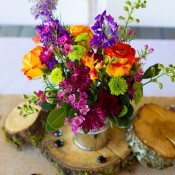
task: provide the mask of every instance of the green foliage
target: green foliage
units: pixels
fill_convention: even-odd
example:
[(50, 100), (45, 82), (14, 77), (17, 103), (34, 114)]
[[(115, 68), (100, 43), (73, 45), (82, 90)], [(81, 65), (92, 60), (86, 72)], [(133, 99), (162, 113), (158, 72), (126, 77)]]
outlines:
[(143, 79), (151, 79), (149, 80), (145, 83), (143, 84), (145, 85), (151, 82), (156, 83), (157, 83), (160, 89), (164, 88), (163, 87), (163, 84), (157, 80), (161, 77), (164, 76), (165, 76), (169, 77), (172, 82), (174, 82), (175, 78), (175, 66), (171, 65), (171, 64), (166, 67), (164, 65), (160, 64), (156, 64), (148, 68), (145, 72), (143, 76)]
[[(126, 18), (122, 16), (118, 16), (120, 17), (118, 18), (124, 22), (124, 27), (122, 28), (121, 26), (119, 29), (121, 38), (122, 38), (127, 42), (128, 42), (131, 40), (131, 36), (133, 36), (129, 34), (128, 36), (127, 32), (128, 28), (128, 24), (132, 22), (139, 23), (140, 21), (140, 20), (133, 17), (133, 14), (135, 10), (142, 8), (146, 8), (146, 0), (137, 0), (133, 2), (129, 0), (126, 0), (125, 3), (125, 5), (123, 9), (127, 14), (127, 17)], [(136, 33), (132, 33), (133, 35)]]
[(55, 106), (54, 104), (49, 103), (46, 101), (45, 101), (41, 103), (41, 108), (45, 110), (49, 110), (49, 111), (53, 109)]
[(160, 64), (155, 64), (151, 66), (147, 69), (142, 77), (142, 79), (146, 79), (155, 77), (155, 76), (159, 75), (159, 74), (161, 70), (160, 66), (158, 65)]
[(124, 128), (128, 127), (131, 121), (131, 117), (134, 111), (134, 110), (131, 104), (130, 103), (129, 98), (127, 96), (121, 95), (120, 94), (120, 98), (123, 104), (123, 108), (120, 114), (118, 115), (120, 116), (110, 116), (109, 121), (110, 122), (114, 123), (115, 124), (120, 128)]
[(135, 104), (138, 104), (141, 100), (141, 99), (143, 96), (143, 84), (141, 83), (134, 83), (133, 88), (135, 93), (135, 97), (134, 98)]
[(39, 133), (41, 134), (31, 135), (29, 139), (30, 139), (31, 142), (35, 149), (38, 148), (39, 144), (39, 143), (42, 139), (43, 137), (43, 133)]
[(61, 108), (56, 108), (52, 110), (48, 116), (47, 121), (46, 127), (47, 126), (48, 128), (48, 126), (53, 129), (57, 129), (63, 126), (65, 121), (66, 116), (67, 112), (66, 114), (66, 108), (64, 107), (59, 107)]

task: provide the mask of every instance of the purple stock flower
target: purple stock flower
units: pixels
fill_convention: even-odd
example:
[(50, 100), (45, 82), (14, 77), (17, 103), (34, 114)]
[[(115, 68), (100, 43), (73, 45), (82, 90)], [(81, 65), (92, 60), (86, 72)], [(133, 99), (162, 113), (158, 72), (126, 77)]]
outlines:
[(91, 27), (95, 34), (90, 43), (92, 47), (96, 48), (100, 47), (104, 48), (109, 47), (114, 45), (116, 40), (117, 40), (118, 36), (117, 37), (118, 26), (116, 22), (115, 23), (114, 18), (109, 15), (106, 15), (106, 11), (102, 12), (104, 13), (98, 15), (95, 19), (96, 21), (94, 25), (94, 26)]
[(36, 18), (34, 19), (38, 19), (39, 17), (41, 18), (43, 22), (48, 21), (52, 19), (52, 11), (55, 10), (56, 10), (56, 5), (57, 7), (58, 0), (33, 0), (34, 5), (31, 7), (31, 11), (32, 15)]

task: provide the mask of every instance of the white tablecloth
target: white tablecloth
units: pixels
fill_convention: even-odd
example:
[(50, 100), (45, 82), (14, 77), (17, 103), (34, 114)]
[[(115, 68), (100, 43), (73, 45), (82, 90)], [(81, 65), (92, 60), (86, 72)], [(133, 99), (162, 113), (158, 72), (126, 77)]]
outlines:
[[(43, 89), (44, 85), (40, 79), (34, 80), (28, 80), (23, 74), (20, 70), (22, 67), (21, 61), (24, 54), (35, 46), (31, 38), (8, 38), (2, 37), (0, 40), (0, 79), (1, 77), (0, 84), (0, 94), (19, 94), (26, 93), (30, 94), (35, 90)], [(148, 58), (144, 68), (156, 63), (162, 63), (166, 65), (171, 64), (175, 64), (175, 53), (174, 55), (175, 47), (175, 40), (135, 40), (130, 43), (137, 51), (144, 47), (145, 44), (147, 44), (155, 49), (155, 52), (151, 54)], [(167, 78), (163, 78), (162, 80), (164, 87), (161, 91), (156, 84), (151, 84), (144, 86), (144, 96), (175, 96), (175, 83), (171, 83)]]

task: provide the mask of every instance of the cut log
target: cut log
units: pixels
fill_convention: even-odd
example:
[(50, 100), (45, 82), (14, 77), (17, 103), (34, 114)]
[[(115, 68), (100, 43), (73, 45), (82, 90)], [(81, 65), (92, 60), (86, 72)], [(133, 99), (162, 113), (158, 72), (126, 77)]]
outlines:
[[(62, 132), (62, 136), (58, 137), (54, 137), (54, 132), (46, 133), (43, 139), (42, 144), (42, 152), (45, 157), (52, 162), (57, 166), (59, 166), (66, 175), (76, 175), (85, 173), (89, 175), (102, 175), (106, 174), (111, 175), (117, 174), (121, 168), (125, 165), (129, 165), (132, 161), (130, 158), (131, 154), (131, 151), (128, 146), (126, 140), (124, 130), (116, 127), (110, 128), (109, 140), (106, 146), (99, 150), (93, 151), (86, 151), (77, 147), (74, 143), (73, 139), (73, 135), (71, 130), (68, 125), (61, 128)], [(57, 139), (62, 139), (65, 145), (61, 147), (56, 147), (54, 144)], [(105, 163), (97, 163), (97, 159), (100, 155), (104, 155), (107, 160)]]
[(136, 155), (139, 161), (143, 164), (149, 167), (151, 167), (159, 169), (163, 169), (174, 164), (175, 162), (175, 112), (173, 111), (168, 110), (159, 105), (151, 103), (147, 104), (146, 104), (139, 109), (134, 120), (132, 124), (127, 130), (126, 134), (128, 143), (131, 147), (133, 151)]
[(26, 103), (24, 102), (22, 102), (18, 105), (10, 112), (5, 121), (3, 129), (5, 133), (5, 136), (7, 140), (12, 142), (16, 144), (17, 148), (21, 149), (22, 144), (27, 143), (31, 143), (36, 147), (37, 147), (38, 141), (41, 140), (45, 132), (44, 133), (44, 128), (43, 121), (47, 120), (46, 119), (46, 117), (38, 106), (34, 106), (38, 109), (38, 112), (31, 114), (28, 117), (24, 118), (20, 113), (20, 109), (19, 111), (18, 106), (22, 106)]

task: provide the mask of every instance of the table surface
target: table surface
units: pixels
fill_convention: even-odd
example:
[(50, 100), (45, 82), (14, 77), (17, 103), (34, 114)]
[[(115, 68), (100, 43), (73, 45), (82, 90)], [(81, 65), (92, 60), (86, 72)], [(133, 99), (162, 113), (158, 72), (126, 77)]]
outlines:
[[(33, 48), (35, 45), (31, 39), (32, 38), (12, 38), (0, 37), (0, 56), (1, 60), (0, 65), (0, 73), (1, 77), (0, 86), (0, 94), (20, 94), (25, 93), (30, 94), (36, 90), (43, 89), (44, 87), (41, 79), (32, 80), (28, 80), (20, 71), (22, 67), (22, 58), (26, 52)], [(145, 44), (147, 44), (155, 49), (155, 52), (149, 56), (146, 63), (143, 68), (145, 69), (151, 65), (157, 63), (162, 63), (166, 65), (175, 63), (174, 51), (175, 49), (175, 40), (135, 40), (130, 43), (137, 51), (143, 48)], [(175, 83), (171, 83), (169, 79), (165, 78), (161, 78), (164, 85), (164, 87), (161, 91), (156, 84), (152, 83), (144, 86), (144, 96), (175, 96)]]
[[(56, 171), (52, 164), (43, 157), (39, 149), (34, 150), (32, 146), (26, 146), (22, 148), (24, 149), (20, 152), (15, 149), (14, 145), (8, 144), (3, 137), (3, 133), (4, 132), (0, 131), (0, 175), (30, 175), (34, 173), (39, 173), (42, 175), (56, 175)], [(16, 105), (22, 100), (20, 95), (0, 95), (0, 127), (2, 127), (4, 122), (5, 118)], [(174, 175), (175, 173), (175, 166), (164, 170), (157, 170), (145, 167), (140, 164), (137, 164), (132, 172), (123, 171), (118, 174), (121, 175)], [(157, 102), (161, 105), (167, 106), (173, 103), (175, 104), (175, 98), (173, 97), (169, 98), (165, 97), (144, 97), (140, 105), (141, 105), (146, 102), (148, 102), (146, 103), (152, 102), (156, 103)]]

